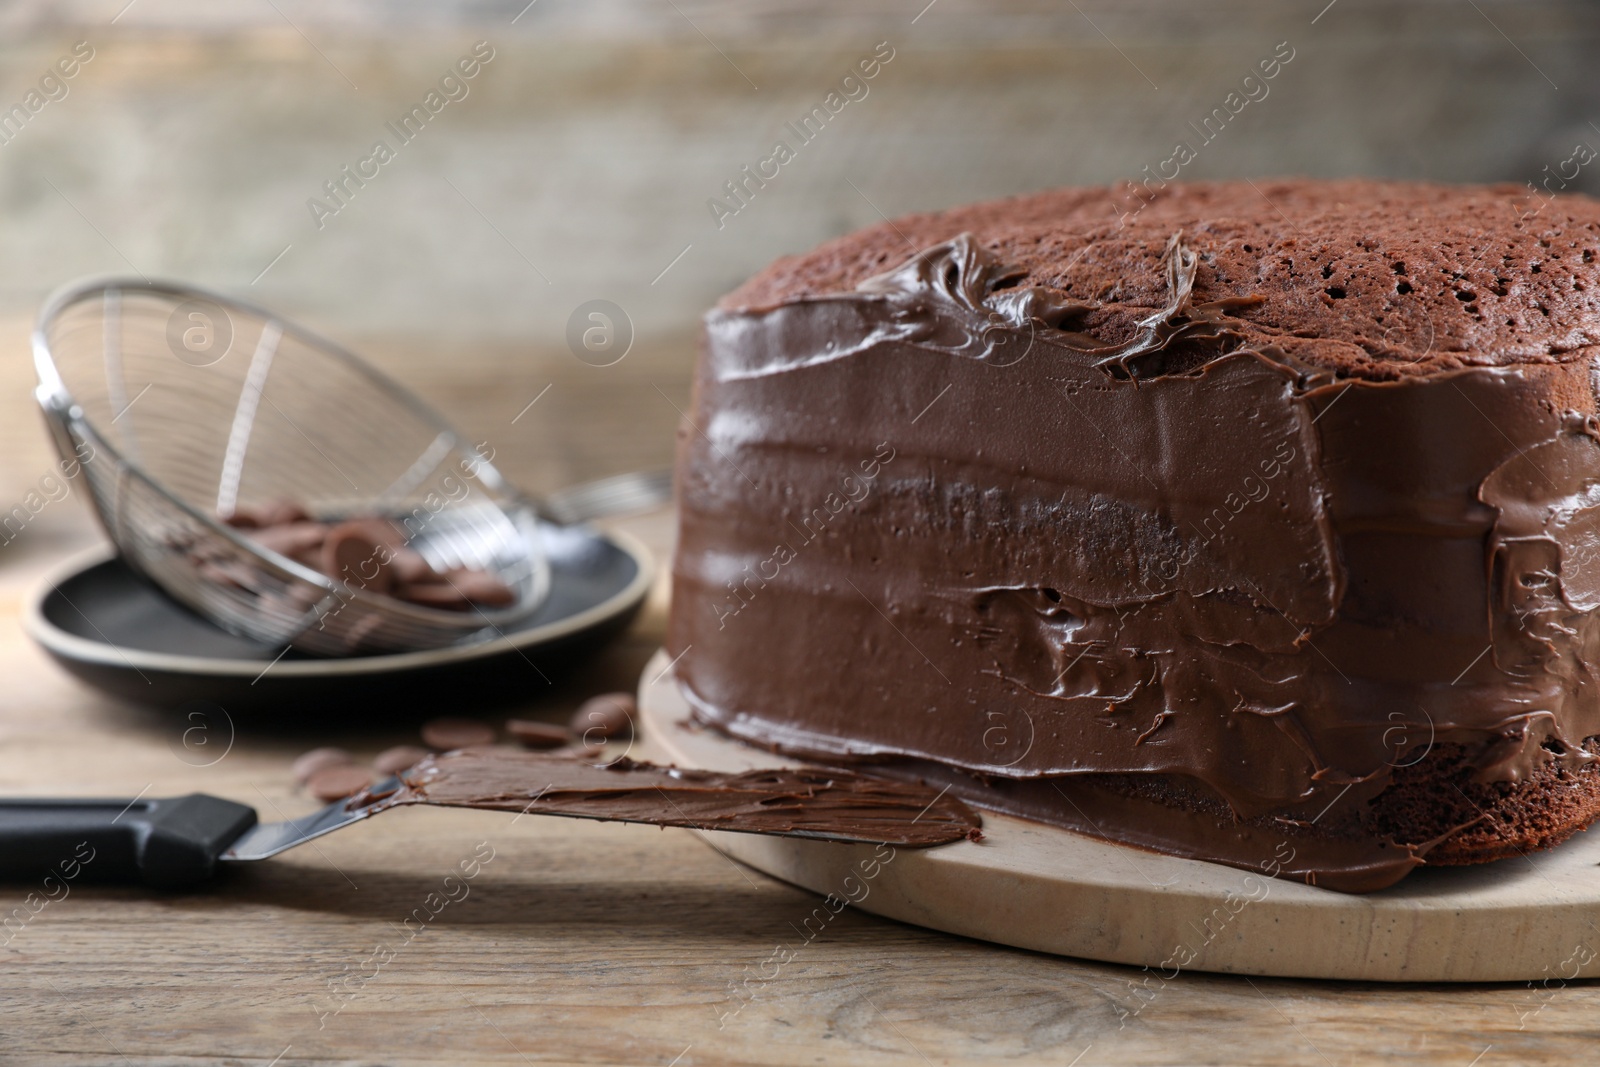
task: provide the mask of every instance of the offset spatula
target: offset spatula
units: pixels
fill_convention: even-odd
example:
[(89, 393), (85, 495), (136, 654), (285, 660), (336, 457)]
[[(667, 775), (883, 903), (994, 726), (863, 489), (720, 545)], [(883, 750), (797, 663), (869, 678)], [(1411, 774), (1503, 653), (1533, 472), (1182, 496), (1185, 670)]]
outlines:
[(205, 794), (134, 801), (26, 799), (0, 800), (0, 880), (59, 877), (160, 887), (184, 887), (210, 879), (221, 864), (262, 860), (393, 807), (426, 804), (832, 840), (926, 847), (979, 836), (979, 817), (949, 793), (917, 783), (825, 768), (773, 769), (730, 774), (659, 767), (622, 758), (599, 766), (569, 756), (487, 750), (465, 750), (429, 757), (400, 775), (383, 780), (354, 797), (294, 820), (260, 824), (254, 808)]

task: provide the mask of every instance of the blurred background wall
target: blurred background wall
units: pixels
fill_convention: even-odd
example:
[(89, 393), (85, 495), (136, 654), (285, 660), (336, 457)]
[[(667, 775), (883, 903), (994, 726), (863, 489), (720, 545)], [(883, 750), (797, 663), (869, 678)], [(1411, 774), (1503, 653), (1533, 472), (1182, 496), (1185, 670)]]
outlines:
[[(27, 392), (26, 326), (47, 291), (79, 275), (110, 272), (175, 277), (259, 300), (353, 345), (419, 390), (469, 431), (495, 441), (502, 465), (535, 490), (669, 461), (702, 310), (766, 262), (881, 217), (1066, 184), (1139, 179), (1286, 42), (1294, 58), (1182, 171), (1185, 178), (1310, 174), (1537, 182), (1585, 143), (1600, 150), (1600, 6), (1586, 0), (1127, 0), (933, 0), (713, 3), (683, 0), (14, 0), (0, 6), (0, 109), (44, 101), (0, 138), (0, 498), (17, 497), (50, 462)], [(707, 202), (758, 161), (860, 61), (886, 46), (894, 58), (745, 207), (719, 221)], [(576, 358), (565, 341), (573, 309), (599, 297), (625, 308), (636, 338), (625, 360), (602, 368)], [(389, 129), (475, 49), (491, 57), (406, 143)], [(382, 139), (395, 154), (360, 186), (344, 178)], [(40, 84), (75, 49), (93, 52), (70, 79)], [(1596, 189), (1600, 167), (1587, 167), (1571, 187)], [(342, 203), (325, 189), (344, 179)]]

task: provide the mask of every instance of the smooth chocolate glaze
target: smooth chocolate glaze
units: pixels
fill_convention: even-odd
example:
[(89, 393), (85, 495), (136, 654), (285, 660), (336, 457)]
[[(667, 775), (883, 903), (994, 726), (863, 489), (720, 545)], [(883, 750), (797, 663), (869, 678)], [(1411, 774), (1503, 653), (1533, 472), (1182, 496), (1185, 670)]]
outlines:
[(601, 765), (570, 755), (478, 749), (465, 749), (426, 758), (401, 775), (402, 788), (384, 800), (383, 807), (417, 803), (741, 832), (922, 847), (981, 837), (979, 816), (949, 792), (906, 781), (826, 768), (756, 770), (734, 774), (656, 766), (622, 757)]
[(680, 531), (668, 652), (699, 719), (741, 740), (831, 761), (869, 761), (949, 783), (972, 801), (1147, 848), (1268, 871), (1351, 892), (1379, 889), (1406, 875), (1440, 839), (1399, 840), (1362, 831), (1361, 812), (1396, 772), (1445, 741), (1471, 747), (1477, 781), (1518, 781), (1543, 762), (1587, 763), (1584, 740), (1599, 732), (1600, 464), (1588, 359), (1394, 372), (1385, 379), (1346, 376), (1293, 355), (1313, 342), (1253, 327), (1254, 292), (1193, 304), (1196, 254), (1174, 235), (1162, 260), (1167, 300), (1109, 341), (1079, 329), (1102, 304), (1031, 285), (965, 233), (847, 291), (711, 312), (679, 466)]

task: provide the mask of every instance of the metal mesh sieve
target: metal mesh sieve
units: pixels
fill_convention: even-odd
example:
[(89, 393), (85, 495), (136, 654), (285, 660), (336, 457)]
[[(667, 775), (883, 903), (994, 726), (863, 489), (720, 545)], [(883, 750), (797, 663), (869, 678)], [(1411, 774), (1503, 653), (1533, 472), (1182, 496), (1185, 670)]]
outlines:
[[(39, 401), (63, 459), (80, 461), (97, 515), (127, 561), (181, 602), (234, 632), (324, 655), (436, 648), (499, 629), (536, 609), (549, 589), (549, 571), (537, 546), (535, 509), (497, 470), (422, 402), (342, 348), (264, 309), (190, 287), (130, 278), (78, 282), (48, 300), (33, 337)], [(408, 544), (439, 571), (460, 567), (486, 570), (507, 584), (518, 598), (512, 607), (455, 612), (406, 603), (330, 577), (265, 547), (219, 520), (242, 508), (286, 499), (298, 502), (320, 521), (382, 514), (402, 528)]]

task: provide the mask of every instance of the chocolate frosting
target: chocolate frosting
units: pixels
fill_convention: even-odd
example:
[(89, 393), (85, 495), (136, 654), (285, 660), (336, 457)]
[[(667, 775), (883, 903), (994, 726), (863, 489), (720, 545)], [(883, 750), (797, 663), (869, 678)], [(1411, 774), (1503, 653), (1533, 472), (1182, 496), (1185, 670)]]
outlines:
[(910, 782), (827, 768), (756, 770), (734, 774), (656, 766), (622, 757), (600, 765), (570, 755), (465, 749), (428, 757), (400, 775), (401, 789), (386, 799), (384, 807), (418, 803), (739, 832), (925, 847), (979, 836), (980, 818), (950, 792)]
[[(1154, 279), (1092, 274), (1158, 297), (1142, 307), (1106, 298), (1106, 284), (1001, 258), (1020, 238), (954, 234), (842, 292), (811, 291), (845, 253), (826, 250), (746, 287), (764, 303), (729, 302), (711, 314), (678, 469), (681, 522), (669, 650), (697, 716), (738, 739), (833, 761), (871, 761), (949, 782), (975, 802), (1158, 850), (1282, 873), (1348, 891), (1380, 888), (1405, 875), (1456, 825), (1423, 837), (1365, 831), (1361, 813), (1395, 776), (1440, 745), (1466, 746), (1475, 781), (1518, 782), (1552, 761), (1576, 771), (1593, 758), (1583, 744), (1600, 730), (1600, 455), (1586, 322), (1549, 324), (1567, 340), (1523, 361), (1415, 340), (1360, 350), (1316, 337), (1359, 328), (1281, 330), (1304, 286), (1277, 279), (1220, 292), (1218, 224), (1202, 218), (1159, 239)], [(1291, 198), (1314, 229), (1316, 183)], [(1381, 239), (1356, 233), (1345, 241), (1385, 261)], [(1524, 244), (1552, 249), (1549, 231), (1529, 226)], [(1426, 243), (1403, 216), (1390, 221), (1414, 246)], [(1572, 244), (1597, 243), (1592, 221)]]

